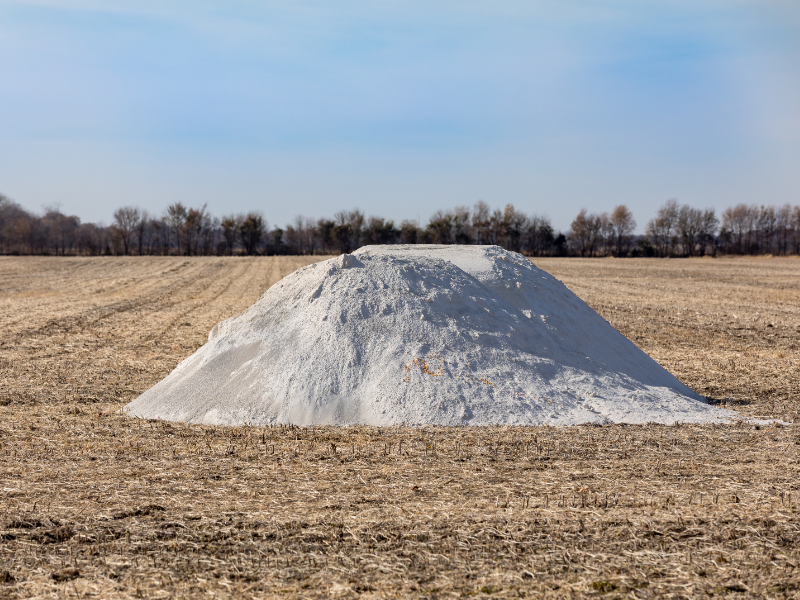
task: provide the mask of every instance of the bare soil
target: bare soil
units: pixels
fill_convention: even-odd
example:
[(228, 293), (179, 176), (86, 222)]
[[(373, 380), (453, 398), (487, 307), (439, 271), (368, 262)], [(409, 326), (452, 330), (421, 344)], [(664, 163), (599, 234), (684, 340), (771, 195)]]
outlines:
[(223, 428), (141, 421), (121, 416), (118, 408), (161, 378), (203, 342), (214, 323), (242, 311), (279, 278), (319, 257), (70, 259), (28, 257), (0, 259), (0, 597), (378, 597), (382, 598), (499, 597), (797, 597), (800, 593), (800, 432), (795, 424), (800, 386), (800, 260), (537, 260), (631, 339), (694, 389), (751, 417), (777, 417), (787, 424), (738, 423), (722, 426), (659, 426), (451, 428)]

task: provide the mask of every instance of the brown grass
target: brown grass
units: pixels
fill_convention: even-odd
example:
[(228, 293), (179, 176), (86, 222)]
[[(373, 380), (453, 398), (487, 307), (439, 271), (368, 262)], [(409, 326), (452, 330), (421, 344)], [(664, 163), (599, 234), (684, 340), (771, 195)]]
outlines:
[[(118, 409), (201, 344), (214, 323), (247, 307), (273, 282), (310, 259), (65, 259), (0, 259), (0, 596), (17, 597), (357, 597), (695, 597), (703, 595), (746, 597), (794, 597), (800, 593), (799, 435), (795, 425), (442, 428), (222, 428), (139, 421), (120, 416)], [(695, 389), (718, 398), (734, 398), (744, 414), (796, 418), (800, 261), (777, 260), (685, 261), (544, 260), (536, 262), (562, 279), (610, 321)]]

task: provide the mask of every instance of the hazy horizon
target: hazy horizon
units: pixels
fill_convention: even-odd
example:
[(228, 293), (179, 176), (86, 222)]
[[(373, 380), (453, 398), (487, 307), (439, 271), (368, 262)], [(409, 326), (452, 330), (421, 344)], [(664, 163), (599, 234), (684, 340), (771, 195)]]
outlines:
[(284, 225), (298, 215), (320, 218), (351, 207), (392, 219), (418, 218), (424, 223), (433, 211), (483, 201), (496, 208), (512, 202), (521, 211), (549, 216), (563, 231), (582, 207), (600, 213), (624, 202), (632, 209), (641, 229), (667, 199), (718, 211), (738, 203), (798, 204), (800, 193), (800, 8), (789, 2), (568, 2), (559, 4), (507, 2), (382, 3), (344, 2), (333, 8), (320, 3), (184, 2), (66, 0), (62, 2), (0, 0), (0, 53), (12, 59), (0, 62), (0, 192), (33, 211), (52, 204), (87, 221), (110, 222), (114, 208), (133, 204), (159, 214), (171, 202), (208, 207), (215, 215), (258, 210), (273, 224)]

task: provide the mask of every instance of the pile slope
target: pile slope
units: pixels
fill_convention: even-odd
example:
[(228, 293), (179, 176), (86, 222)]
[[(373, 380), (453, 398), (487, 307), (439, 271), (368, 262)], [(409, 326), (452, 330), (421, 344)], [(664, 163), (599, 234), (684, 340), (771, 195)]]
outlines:
[(303, 267), (274, 285), (249, 310), (212, 328), (208, 342), (160, 382), (124, 408), (132, 416), (212, 424), (440, 424), (532, 424), (720, 422), (733, 418), (735, 413), (709, 405), (628, 340), (561, 283), (522, 256), (495, 246), (413, 246), (367, 246), (354, 253)]

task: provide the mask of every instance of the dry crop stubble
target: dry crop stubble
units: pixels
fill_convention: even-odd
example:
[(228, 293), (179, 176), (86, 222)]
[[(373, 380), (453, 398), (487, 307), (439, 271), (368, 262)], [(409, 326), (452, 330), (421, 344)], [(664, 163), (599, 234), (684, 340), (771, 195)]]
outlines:
[[(744, 597), (791, 597), (800, 593), (798, 433), (794, 425), (453, 428), (212, 427), (140, 421), (123, 417), (117, 410), (204, 342), (213, 323), (243, 310), (282, 275), (317, 258), (246, 259), (122, 258), (102, 259), (0, 258), (0, 396), (0, 594), (12, 597), (138, 597), (215, 595), (221, 597), (389, 597), (695, 597), (701, 594)], [(699, 392), (738, 399), (737, 411), (794, 419), (797, 371), (776, 378), (797, 355), (799, 261), (631, 261), (537, 259), (628, 336)], [(722, 318), (736, 307), (736, 329)]]
[(534, 259), (537, 265), (553, 273), (620, 331), (687, 385), (704, 396), (733, 405), (746, 416), (776, 417), (792, 421), (797, 420), (800, 395), (800, 259), (729, 258), (661, 260), (645, 259)]
[(206, 341), (209, 329), (220, 320), (234, 316), (253, 304), (268, 287), (293, 270), (314, 261), (320, 257), (242, 258), (164, 258), (160, 257), (98, 258), (0, 258), (0, 326), (3, 332), (0, 342), (0, 395), (7, 401), (60, 401), (76, 399), (120, 402), (134, 397), (168, 374), (177, 364)]

